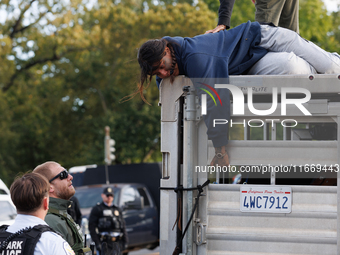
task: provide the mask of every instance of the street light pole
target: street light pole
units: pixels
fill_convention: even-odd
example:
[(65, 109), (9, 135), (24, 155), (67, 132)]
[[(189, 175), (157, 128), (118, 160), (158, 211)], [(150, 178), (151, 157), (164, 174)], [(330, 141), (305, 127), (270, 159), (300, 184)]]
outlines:
[(105, 170), (106, 180), (106, 184), (110, 184), (109, 180), (108, 165), (111, 165), (112, 161), (115, 160), (115, 155), (112, 153), (115, 152), (115, 147), (114, 149), (115, 142), (114, 140), (110, 138), (110, 128), (111, 127), (107, 126), (105, 128), (105, 133), (104, 146), (105, 150), (104, 152)]

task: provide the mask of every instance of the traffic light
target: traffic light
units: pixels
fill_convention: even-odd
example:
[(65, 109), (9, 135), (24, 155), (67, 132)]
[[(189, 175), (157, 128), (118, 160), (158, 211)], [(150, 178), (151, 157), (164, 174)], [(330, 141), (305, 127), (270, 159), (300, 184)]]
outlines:
[(105, 133), (106, 133), (104, 142), (105, 150), (105, 156), (104, 154), (105, 159), (105, 163), (109, 165), (114, 161), (116, 157), (115, 156), (114, 154), (115, 150), (115, 140), (110, 138), (110, 129), (107, 125), (107, 127), (105, 127)]

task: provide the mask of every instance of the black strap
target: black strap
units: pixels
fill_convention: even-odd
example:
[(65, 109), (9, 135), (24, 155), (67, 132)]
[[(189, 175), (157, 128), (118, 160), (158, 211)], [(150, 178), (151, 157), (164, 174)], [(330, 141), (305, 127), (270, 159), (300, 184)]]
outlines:
[(203, 192), (204, 190), (202, 189), (210, 183), (210, 180), (207, 180), (205, 183), (196, 187), (190, 188), (183, 188), (183, 186), (181, 185), (175, 188), (167, 187), (162, 187), (159, 189), (166, 190), (173, 190), (177, 193), (179, 191), (189, 191), (198, 190), (198, 193), (196, 201), (189, 219), (181, 238), (177, 243), (175, 249), (173, 253), (173, 255), (176, 255), (180, 253), (180, 244), (182, 241), (185, 235), (192, 220), (198, 204), (199, 198)]
[(49, 232), (53, 232), (57, 234), (62, 237), (62, 235), (50, 227), (51, 226), (46, 225), (38, 224), (40, 225), (35, 225), (33, 228), (33, 230), (38, 230), (36, 231), (30, 231), (29, 235), (33, 237), (35, 237), (40, 234), (38, 233), (43, 233), (48, 231)]
[(204, 187), (211, 182), (208, 180), (202, 185), (198, 185), (197, 187), (187, 188), (183, 188), (182, 184), (177, 187), (160, 187), (161, 190), (174, 190), (175, 193), (178, 193), (178, 191), (190, 191), (197, 190), (202, 193), (203, 191), (203, 187)]
[(0, 232), (2, 232), (6, 231), (9, 226), (10, 225), (1, 225), (0, 228)]

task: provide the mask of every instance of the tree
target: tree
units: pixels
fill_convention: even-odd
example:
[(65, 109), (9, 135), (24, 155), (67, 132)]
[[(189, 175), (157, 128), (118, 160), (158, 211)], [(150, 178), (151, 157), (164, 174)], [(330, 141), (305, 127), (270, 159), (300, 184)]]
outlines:
[[(111, 137), (116, 140), (116, 163), (132, 163), (161, 161), (161, 155), (159, 151), (160, 129), (160, 109), (157, 105), (158, 99), (158, 89), (153, 83), (145, 93), (153, 107), (149, 107), (137, 97), (125, 103), (119, 103), (123, 97), (132, 93), (138, 81), (139, 68), (136, 59), (137, 49), (146, 38), (161, 37), (166, 34), (192, 36), (200, 33), (215, 25), (215, 14), (211, 13), (204, 4), (193, 7), (186, 3), (168, 7), (152, 6), (147, 12), (141, 12), (133, 3), (117, 4), (106, 1), (99, 1), (90, 10), (78, 3), (58, 8), (49, 7), (54, 13), (53, 18), (44, 20), (44, 15), (38, 15), (39, 21), (33, 20), (28, 27), (11, 37), (9, 35), (15, 23), (24, 24), (26, 20), (10, 14), (5, 24), (0, 27), (4, 35), (2, 41), (9, 42), (2, 48), (1, 57), (7, 61), (2, 67), (6, 76), (2, 78), (0, 98), (4, 100), (0, 107), (4, 124), (0, 126), (2, 144), (0, 150), (1, 175), (7, 182), (11, 181), (17, 172), (26, 171), (47, 160), (56, 160), (66, 167), (87, 164), (103, 164), (104, 126), (111, 126)], [(22, 13), (28, 13), (31, 8), (24, 8), (26, 2), (21, 2)], [(10, 12), (10, 5), (5, 8)]]

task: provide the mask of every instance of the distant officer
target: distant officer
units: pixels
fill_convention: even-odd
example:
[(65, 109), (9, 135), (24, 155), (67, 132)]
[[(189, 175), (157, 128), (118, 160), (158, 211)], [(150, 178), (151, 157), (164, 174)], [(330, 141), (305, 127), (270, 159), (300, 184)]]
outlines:
[(4, 225), (0, 227), (0, 254), (43, 255), (41, 254), (58, 255), (74, 255), (75, 253), (67, 242), (51, 228), (46, 223), (44, 219), (48, 211), (49, 197), (48, 193), (50, 186), (46, 178), (36, 173), (27, 173), (21, 177), (17, 177), (11, 186), (10, 189), (11, 198), (17, 209), (18, 214), (13, 224), (9, 227)]
[[(115, 241), (119, 243), (121, 251), (123, 251), (128, 242), (126, 233), (125, 222), (123, 218), (121, 210), (113, 204), (114, 195), (112, 187), (106, 187), (101, 195), (103, 202), (98, 204), (92, 208), (89, 219), (89, 227), (91, 238), (95, 242), (97, 250), (100, 252), (102, 242), (107, 242), (109, 250), (113, 249)], [(97, 233), (96, 228), (98, 231)]]
[(82, 233), (79, 225), (75, 223), (71, 216), (66, 212), (71, 203), (69, 199), (76, 193), (72, 183), (73, 178), (59, 163), (50, 161), (51, 162), (46, 162), (36, 167), (33, 171), (44, 176), (49, 180), (50, 186), (49, 193), (50, 199), (49, 206), (49, 210), (45, 220), (54, 230), (59, 232), (70, 245), (77, 255), (86, 254), (91, 254), (90, 248), (84, 248), (84, 243)]

